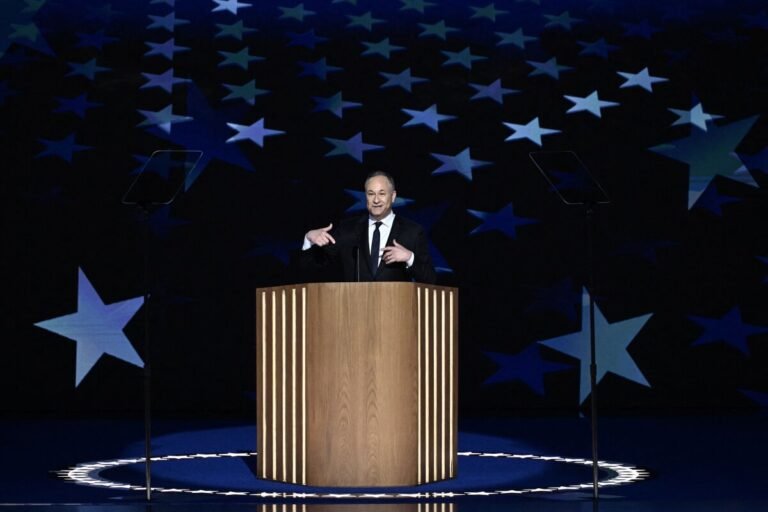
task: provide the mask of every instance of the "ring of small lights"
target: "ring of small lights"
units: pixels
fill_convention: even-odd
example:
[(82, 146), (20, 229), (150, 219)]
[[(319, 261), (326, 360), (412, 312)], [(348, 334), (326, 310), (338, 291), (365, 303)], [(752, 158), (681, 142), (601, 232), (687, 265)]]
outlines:
[[(152, 487), (153, 492), (265, 498), (300, 499), (424, 499), (533, 494), (584, 490), (593, 488), (592, 482), (569, 485), (515, 489), (502, 489), (482, 491), (392, 493), (325, 493), (222, 491), (224, 490)], [(145, 491), (146, 487), (110, 481), (100, 477), (99, 473), (105, 470), (127, 465), (145, 463), (144, 457), (78, 464), (57, 474), (66, 480), (85, 485), (105, 488), (138, 491)], [(611, 478), (597, 482), (599, 487), (619, 486), (641, 481), (648, 478), (649, 474), (646, 470), (624, 464), (598, 461), (599, 468), (611, 473)], [(458, 452), (459, 456), (543, 461), (592, 466), (592, 461), (587, 459), (525, 454), (475, 452)], [(227, 453), (204, 453), (184, 455), (171, 455), (151, 457), (152, 463), (171, 461), (217, 458), (240, 458), (258, 455), (256, 452), (229, 452)]]

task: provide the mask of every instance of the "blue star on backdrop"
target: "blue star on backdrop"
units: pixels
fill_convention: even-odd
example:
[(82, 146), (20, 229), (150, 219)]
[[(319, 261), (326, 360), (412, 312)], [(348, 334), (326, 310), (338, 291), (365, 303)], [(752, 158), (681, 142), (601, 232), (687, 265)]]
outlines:
[(362, 141), (362, 132), (359, 132), (350, 138), (345, 140), (326, 137), (326, 141), (332, 144), (335, 147), (325, 155), (328, 156), (347, 155), (362, 163), (364, 154), (367, 151), (383, 149), (383, 146), (368, 144)]
[(508, 204), (496, 212), (487, 212), (475, 210), (468, 210), (466, 211), (483, 222), (471, 231), (469, 235), (475, 235), (483, 232), (494, 231), (500, 231), (510, 238), (517, 239), (517, 227), (538, 223), (538, 220), (516, 216), (513, 209), (513, 203)]
[(428, 82), (426, 78), (417, 77), (411, 75), (411, 68), (407, 68), (399, 73), (392, 73), (380, 72), (381, 75), (387, 79), (385, 83), (381, 85), (382, 88), (391, 87), (400, 87), (411, 93), (413, 83), (417, 83)]
[(735, 151), (757, 120), (757, 115), (746, 119), (721, 126), (713, 125), (707, 131), (697, 130), (685, 138), (649, 148), (650, 150), (689, 165), (690, 173), (690, 191), (689, 206), (693, 205), (714, 176), (719, 174), (725, 176), (732, 174), (744, 166)]
[(284, 133), (284, 131), (271, 129), (266, 128), (264, 124), (264, 118), (258, 120), (250, 125), (241, 125), (233, 123), (227, 123), (227, 126), (237, 131), (237, 134), (229, 138), (226, 142), (235, 142), (245, 140), (249, 140), (255, 143), (260, 147), (264, 147), (264, 138), (270, 136), (279, 135)]
[(622, 72), (618, 72), (618, 74), (625, 78), (625, 82), (620, 86), (621, 88), (636, 87), (642, 88), (649, 92), (653, 92), (653, 84), (669, 81), (664, 77), (651, 76), (647, 67), (636, 73)]
[(442, 173), (455, 172), (467, 179), (471, 181), (473, 177), (472, 170), (476, 167), (486, 166), (492, 163), (489, 162), (471, 159), (470, 148), (466, 148), (455, 155), (445, 155), (433, 153), (432, 156), (441, 161), (442, 165), (432, 172), (433, 175)]
[(544, 128), (540, 126), (539, 118), (537, 116), (525, 125), (506, 122), (502, 123), (514, 132), (504, 140), (509, 141), (521, 139), (527, 139), (540, 146), (542, 145), (542, 136), (553, 134), (560, 133), (560, 130)]
[(593, 91), (591, 94), (584, 98), (566, 95), (565, 98), (572, 102), (574, 105), (566, 113), (588, 112), (597, 117), (602, 118), (602, 108), (618, 106), (620, 103), (599, 100), (598, 91)]
[(571, 365), (547, 361), (541, 357), (539, 345), (534, 344), (527, 347), (517, 354), (512, 355), (493, 352), (484, 352), (498, 367), (495, 373), (490, 376), (484, 381), (484, 385), (516, 381), (521, 381), (532, 390), (540, 395), (545, 395), (544, 376), (549, 373), (570, 369)]
[[(108, 257), (127, 268), (131, 238), (107, 234), (132, 232), (134, 217), (82, 199), (118, 196), (132, 177), (133, 155), (148, 155), (159, 148), (203, 151), (175, 205), (155, 211), (149, 226), (173, 254), (162, 278), (193, 296), (236, 282), (268, 286), (293, 278), (289, 259), (307, 216), (364, 212), (365, 197), (357, 188), (371, 169), (393, 171), (402, 192), (394, 206), (426, 228), (431, 257), (440, 275), (441, 283), (469, 289), (462, 313), (474, 325), (492, 325), (513, 303), (523, 339), (540, 339), (578, 328), (582, 257), (572, 248), (581, 231), (569, 222), (556, 222), (555, 200), (528, 157), (528, 151), (576, 149), (600, 173), (614, 202), (599, 255), (609, 271), (602, 304), (611, 304), (611, 318), (628, 318), (632, 311), (657, 311), (702, 289), (700, 311), (726, 312), (737, 302), (756, 330), (763, 327), (766, 251), (761, 238), (768, 173), (764, 81), (766, 13), (758, 1), (700, 3), (694, 9), (663, 1), (630, 6), (618, 0), (468, 2), (323, 0), (88, 2), (84, 0), (5, 0), (0, 7), (0, 102), (5, 122), (0, 130), (10, 149), (9, 192), (36, 219), (14, 244), (30, 260), (22, 275), (34, 279), (59, 266), (36, 243), (54, 246), (83, 221), (95, 227), (73, 238), (63, 257), (104, 246), (93, 258)], [(660, 390), (628, 385), (631, 400), (694, 396), (700, 402), (711, 389), (698, 389), (685, 374), (702, 359), (751, 349), (740, 386), (760, 391), (764, 332), (744, 335), (730, 313), (726, 317), (686, 321), (685, 356), (693, 361), (677, 381), (659, 379)], [(538, 364), (551, 350), (538, 343), (515, 354), (498, 355), (500, 382), (505, 374), (543, 395), (543, 373), (510, 373), (516, 364)], [(649, 377), (665, 371), (667, 344), (678, 341), (679, 331), (658, 326), (654, 339), (643, 338), (638, 362)], [(513, 267), (494, 257), (478, 271), (467, 266), (475, 254), (512, 250), (517, 258)], [(548, 379), (547, 402), (573, 406), (561, 379)], [(250, 321), (235, 303), (232, 324), (219, 326), (223, 338)], [(714, 396), (739, 396), (725, 367)], [(495, 388), (479, 394), (494, 404), (518, 399)], [(573, 175), (552, 173), (559, 188), (583, 188)], [(714, 321), (729, 325), (734, 341), (714, 340)], [(482, 348), (470, 343), (468, 361), (482, 359)], [(630, 363), (619, 357), (618, 370), (632, 376)], [(204, 343), (199, 333), (188, 333), (184, 343)], [(712, 244), (712, 235), (727, 233), (728, 243)], [(502, 288), (523, 267), (525, 279)], [(657, 322), (679, 324), (679, 318), (657, 316)], [(729, 293), (719, 293), (721, 279), (729, 282)], [(172, 378), (192, 378), (179, 368)]]
[(533, 293), (533, 297), (530, 303), (526, 308), (526, 312), (531, 313), (558, 313), (574, 323), (577, 321), (577, 307), (581, 298), (581, 294), (574, 289), (573, 279), (567, 278), (554, 283), (550, 287), (534, 289)]
[(434, 131), (439, 131), (439, 123), (448, 120), (455, 119), (455, 116), (440, 114), (437, 110), (437, 105), (435, 103), (423, 111), (408, 109), (401, 109), (412, 118), (410, 120), (403, 124), (403, 126), (409, 126), (424, 125)]
[[(608, 322), (596, 304), (595, 307), (596, 358), (597, 374), (598, 385), (608, 372), (650, 388), (649, 383), (629, 353), (628, 347), (650, 318), (651, 314), (644, 315), (612, 323)], [(589, 328), (589, 296), (585, 289), (583, 296), (581, 322), (581, 331), (538, 342), (552, 349), (578, 359), (580, 363), (579, 403), (583, 402), (590, 394), (590, 364), (591, 360)]]
[(57, 157), (71, 163), (74, 153), (90, 149), (91, 147), (75, 143), (76, 138), (75, 134), (71, 134), (62, 139), (54, 140), (39, 139), (45, 145), (45, 149), (36, 155), (37, 158), (47, 157), (48, 156)]
[(768, 333), (768, 327), (749, 324), (743, 321), (739, 306), (735, 306), (720, 318), (713, 318), (689, 315), (689, 319), (704, 330), (694, 342), (692, 346), (696, 346), (720, 342), (725, 343), (737, 349), (745, 355), (749, 356), (750, 352), (747, 338)]
[(78, 386), (102, 356), (109, 355), (139, 367), (144, 367), (143, 362), (122, 330), (142, 305), (144, 300), (143, 296), (105, 305), (83, 271), (79, 268), (78, 273), (77, 309), (75, 313), (70, 314), (39, 322), (34, 325), (60, 335), (76, 342), (76, 365), (75, 386)]

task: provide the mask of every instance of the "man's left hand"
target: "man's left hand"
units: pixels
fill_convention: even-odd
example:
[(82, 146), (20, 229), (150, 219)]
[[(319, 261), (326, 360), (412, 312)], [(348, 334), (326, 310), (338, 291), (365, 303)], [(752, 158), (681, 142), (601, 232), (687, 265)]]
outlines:
[(388, 264), (398, 262), (408, 262), (412, 255), (412, 251), (411, 251), (400, 244), (395, 240), (393, 240), (394, 246), (387, 246), (383, 249), (382, 260), (385, 264)]

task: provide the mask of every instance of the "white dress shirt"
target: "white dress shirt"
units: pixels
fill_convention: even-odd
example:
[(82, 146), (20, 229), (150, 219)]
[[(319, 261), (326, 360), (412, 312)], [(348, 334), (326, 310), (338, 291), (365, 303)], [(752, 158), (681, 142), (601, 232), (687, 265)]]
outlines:
[[(381, 224), (379, 228), (380, 236), (380, 241), (379, 264), (380, 264), (383, 251), (387, 241), (388, 241), (395, 217), (395, 213), (391, 211), (387, 216), (380, 220)], [(375, 224), (377, 220), (370, 217), (369, 216), (368, 235), (369, 254), (370, 252), (373, 234), (375, 230)], [(415, 257), (414, 253), (411, 250), (411, 256), (405, 264), (409, 269), (413, 264)]]
[[(382, 224), (379, 228), (380, 236), (380, 245), (379, 262), (380, 264), (383, 249), (389, 238), (395, 216), (394, 212), (390, 212), (385, 218), (381, 219)], [(369, 254), (371, 246), (373, 233), (374, 233), (376, 220), (369, 217), (368, 220), (368, 242)], [(415, 258), (415, 254), (411, 250), (411, 256), (405, 265), (409, 268), (413, 265)], [(302, 250), (308, 250), (312, 245), (310, 241), (305, 237)]]

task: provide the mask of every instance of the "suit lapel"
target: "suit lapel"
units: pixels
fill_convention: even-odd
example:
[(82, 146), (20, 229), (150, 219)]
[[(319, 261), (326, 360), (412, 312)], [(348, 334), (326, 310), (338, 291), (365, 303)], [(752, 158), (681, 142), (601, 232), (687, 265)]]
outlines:
[[(361, 219), (358, 229), (358, 245), (361, 249), (360, 254), (362, 258), (364, 254), (365, 267), (368, 268), (370, 275), (374, 276), (373, 270), (370, 266), (370, 251), (368, 235), (368, 225), (369, 225), (367, 216)], [(362, 269), (362, 262), (361, 267)]]
[(401, 224), (400, 224), (398, 216), (395, 216), (392, 227), (389, 234), (388, 238), (384, 246), (392, 246), (394, 245), (393, 241), (398, 239)]

